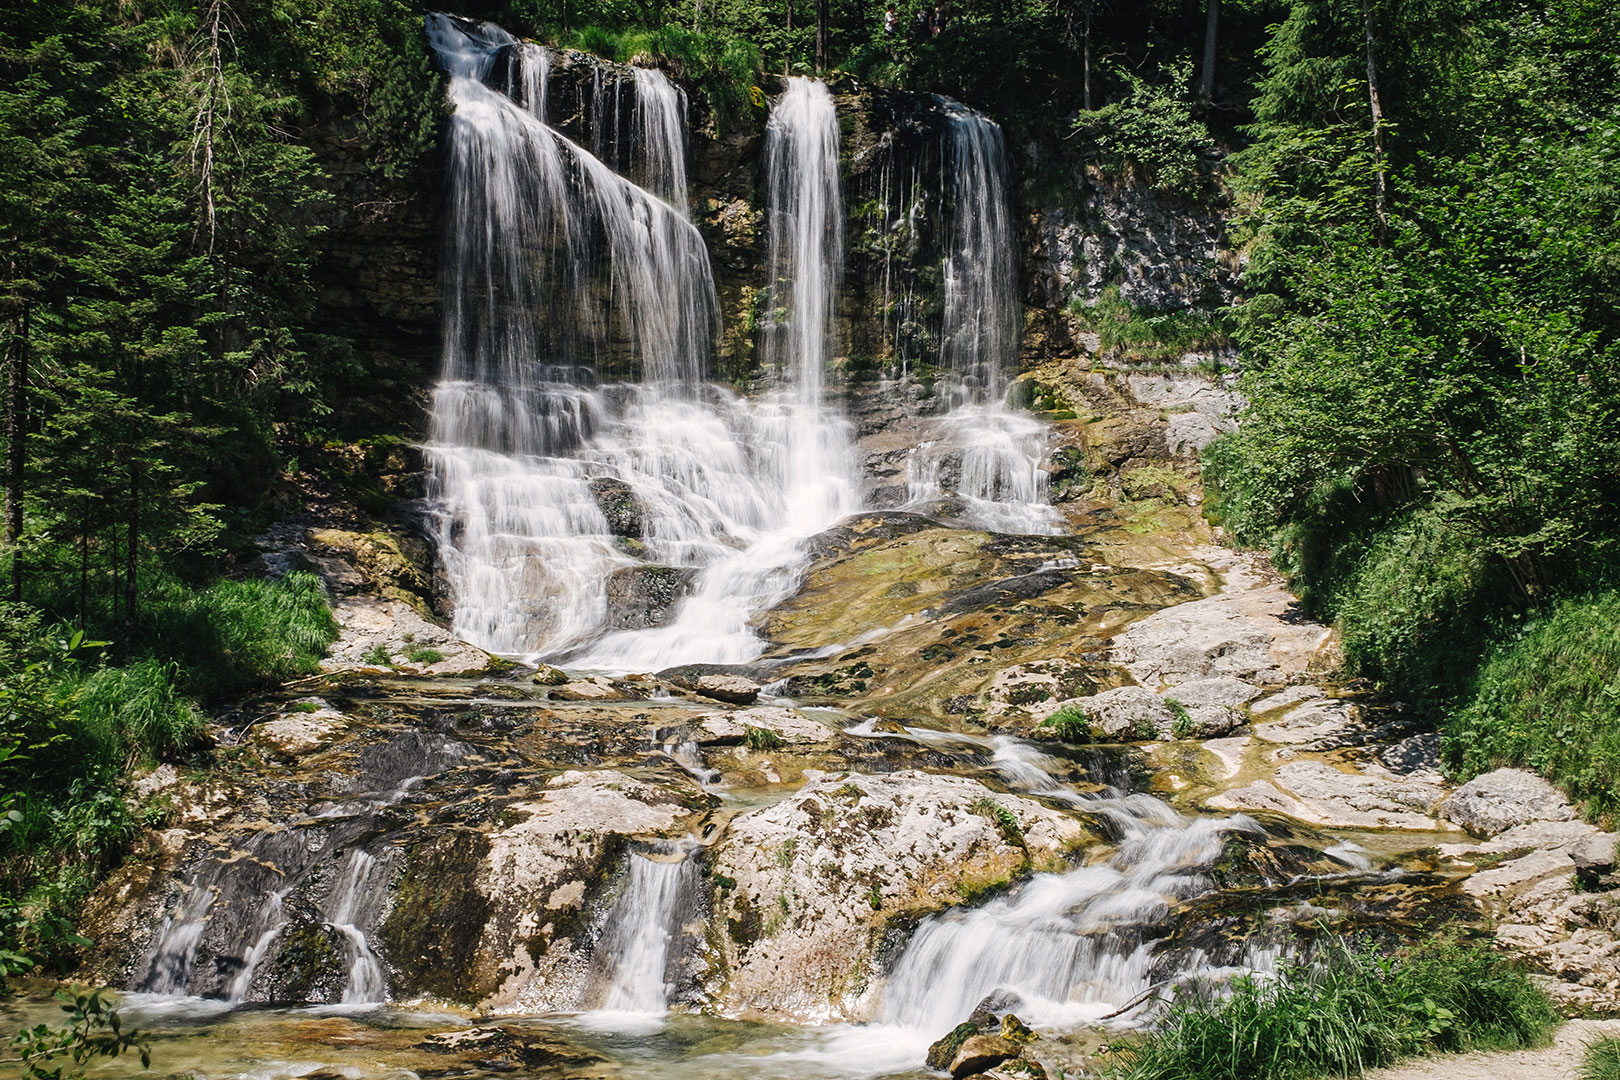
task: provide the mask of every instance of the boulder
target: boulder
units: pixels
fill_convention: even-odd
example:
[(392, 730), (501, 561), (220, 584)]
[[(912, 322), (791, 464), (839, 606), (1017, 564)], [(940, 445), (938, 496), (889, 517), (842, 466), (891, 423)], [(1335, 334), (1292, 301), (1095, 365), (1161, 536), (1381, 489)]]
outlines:
[(1330, 827), (1432, 830), (1442, 827), (1431, 815), (1445, 793), (1437, 785), (1343, 772), (1319, 761), (1292, 761), (1277, 769), (1272, 782), (1260, 781), (1247, 787), (1228, 791), (1209, 800), (1208, 806), (1221, 810), (1268, 811), (1283, 814), (1308, 823)]
[(925, 1061), (929, 1068), (939, 1071), (948, 1071), (958, 1052), (967, 1040), (979, 1034), (979, 1026), (971, 1020), (959, 1025), (929, 1047)]
[(1601, 878), (1613, 872), (1616, 864), (1616, 843), (1618, 838), (1613, 834), (1606, 833), (1591, 837), (1575, 845), (1570, 852), (1578, 878), (1588, 887), (1595, 886)]
[(997, 1035), (974, 1035), (965, 1040), (960, 1046), (950, 1064), (949, 1070), (953, 1078), (963, 1078), (990, 1070), (1008, 1059), (1020, 1056), (1021, 1048), (1016, 1042)]
[(879, 775), (828, 776), (812, 771), (798, 793), (771, 806), (739, 814), (711, 850), (712, 881), (716, 882), (713, 922), (724, 954), (718, 962), (731, 975), (714, 1004), (720, 1012), (812, 1021), (868, 1019), (882, 971), (879, 959), (892, 924), (910, 927), (919, 916), (953, 904), (1031, 869), (1058, 868), (1066, 852), (1090, 839), (1080, 821), (1028, 798), (996, 793), (973, 779), (905, 770)]
[(793, 709), (764, 706), (729, 712), (708, 713), (698, 719), (698, 743), (708, 745), (736, 745), (744, 742), (751, 727), (770, 732), (786, 743), (800, 744), (826, 742), (835, 735), (831, 729)]
[(1059, 709), (1072, 706), (1083, 710), (1090, 722), (1090, 730), (1094, 738), (1125, 741), (1135, 739), (1164, 739), (1170, 737), (1177, 716), (1173, 709), (1154, 692), (1138, 686), (1116, 688), (1090, 697), (1073, 699), (1059, 703)]
[(589, 489), (608, 525), (609, 532), (617, 537), (638, 538), (644, 534), (644, 510), (632, 487), (624, 481), (610, 477), (599, 477), (589, 481)]
[(741, 705), (749, 705), (757, 700), (761, 688), (759, 684), (742, 676), (714, 674), (708, 674), (697, 677), (691, 689), (699, 695), (727, 703)]
[(1522, 769), (1503, 768), (1481, 775), (1466, 783), (1447, 799), (1441, 809), (1443, 816), (1474, 834), (1488, 838), (1513, 826), (1534, 821), (1566, 821), (1575, 818), (1575, 812), (1565, 796), (1545, 780)]
[(606, 582), (607, 628), (615, 630), (635, 630), (662, 627), (670, 621), (679, 604), (689, 593), (697, 574), (696, 569), (647, 564), (621, 568), (609, 575)]

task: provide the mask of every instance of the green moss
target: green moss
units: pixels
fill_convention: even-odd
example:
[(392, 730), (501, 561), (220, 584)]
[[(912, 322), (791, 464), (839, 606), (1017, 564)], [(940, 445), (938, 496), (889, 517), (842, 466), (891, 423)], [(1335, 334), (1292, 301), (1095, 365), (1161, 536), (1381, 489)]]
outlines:
[(1017, 817), (1012, 811), (994, 799), (987, 796), (979, 796), (968, 805), (970, 811), (986, 818), (994, 824), (1008, 844), (1021, 847), (1024, 842), (1023, 832)]
[(486, 835), (456, 830), (410, 849), (395, 894), (395, 904), (379, 931), (389, 956), (410, 959), (401, 964), (399, 995), (428, 994), (448, 1001), (469, 1004), (488, 996), (496, 986), (476, 975), (473, 961), (489, 918), (490, 902), (475, 885), (490, 845)]

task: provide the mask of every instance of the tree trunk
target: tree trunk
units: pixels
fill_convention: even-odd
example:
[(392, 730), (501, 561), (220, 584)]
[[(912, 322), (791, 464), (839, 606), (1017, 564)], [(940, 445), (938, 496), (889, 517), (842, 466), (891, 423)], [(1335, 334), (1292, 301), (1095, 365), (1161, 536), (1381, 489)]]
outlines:
[(1200, 95), (1205, 102), (1213, 99), (1219, 13), (1219, 0), (1207, 0), (1207, 14), (1203, 56), (1203, 63), (1200, 80)]
[(817, 71), (824, 74), (830, 68), (830, 55), (829, 0), (816, 0), (816, 27), (815, 42)]
[(1085, 110), (1089, 111), (1093, 109), (1091, 66), (1091, 36), (1093, 0), (1083, 0), (1083, 105)]
[(1370, 0), (1362, 0), (1367, 73), (1372, 123), (1372, 139), (1374, 155), (1374, 208), (1378, 238), (1381, 242), (1387, 236), (1388, 220), (1387, 214), (1388, 194), (1387, 172), (1383, 137), (1383, 115), (1376, 66), (1372, 16)]
[(26, 306), (13, 318), (11, 340), (6, 351), (7, 387), (4, 422), (6, 445), (6, 491), (4, 511), (4, 545), (11, 553), (10, 598), (21, 602), (24, 571), (19, 545), (24, 529), (24, 496), (25, 492), (29, 313)]
[(124, 585), (126, 625), (133, 626), (137, 618), (137, 565), (139, 545), (140, 515), (140, 470), (138, 462), (132, 461), (129, 467), (130, 489), (130, 503), (127, 524), (126, 555), (126, 565)]

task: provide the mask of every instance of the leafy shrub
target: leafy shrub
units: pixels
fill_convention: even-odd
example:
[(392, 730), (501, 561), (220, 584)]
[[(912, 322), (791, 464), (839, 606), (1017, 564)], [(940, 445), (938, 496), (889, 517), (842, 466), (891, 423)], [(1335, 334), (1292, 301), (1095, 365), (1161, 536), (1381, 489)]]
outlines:
[(1173, 715), (1171, 730), (1172, 736), (1176, 739), (1184, 739), (1193, 734), (1193, 723), (1187, 708), (1180, 702), (1173, 698), (1165, 697), (1164, 704), (1169, 708)]
[(1091, 717), (1079, 706), (1071, 704), (1061, 707), (1043, 721), (1036, 730), (1036, 734), (1063, 742), (1077, 745), (1091, 742)]
[(1199, 159), (1214, 146), (1206, 124), (1194, 117), (1195, 100), (1190, 93), (1192, 62), (1190, 57), (1160, 68), (1161, 82), (1150, 82), (1123, 67), (1111, 72), (1127, 88), (1123, 96), (1098, 109), (1078, 113), (1073, 126), (1097, 148), (1105, 168), (1118, 173), (1135, 173), (1159, 188), (1184, 193), (1194, 193), (1205, 180)]
[(1445, 723), (1443, 747), (1447, 764), (1465, 777), (1508, 764), (1530, 768), (1549, 778), (1577, 800), (1584, 800), (1588, 816), (1613, 820), (1620, 816), (1620, 592), (1609, 591), (1562, 601), (1498, 645), (1484, 658), (1466, 704)]
[(444, 655), (441, 651), (428, 647), (412, 647), (406, 654), (408, 661), (419, 664), (433, 664), (444, 660)]
[(1117, 1080), (1303, 1080), (1317, 1077), (1358, 1075), (1365, 1069), (1439, 1051), (1545, 1046), (1560, 1018), (1549, 1000), (1518, 966), (1486, 948), (1439, 939), (1387, 956), (1333, 944), (1313, 963), (1288, 964), (1272, 979), (1245, 977), (1234, 980), (1227, 995), (1215, 996), (1206, 986), (1183, 992), (1161, 1023), (1143, 1041), (1121, 1048), (1110, 1074)]

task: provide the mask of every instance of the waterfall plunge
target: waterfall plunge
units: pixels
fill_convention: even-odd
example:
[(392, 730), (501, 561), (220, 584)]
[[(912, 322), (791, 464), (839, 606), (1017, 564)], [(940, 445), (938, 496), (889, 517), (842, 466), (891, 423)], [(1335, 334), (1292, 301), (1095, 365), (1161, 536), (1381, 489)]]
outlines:
[[(762, 650), (748, 619), (792, 592), (803, 569), (802, 540), (855, 508), (848, 428), (820, 403), (824, 329), (837, 264), (824, 253), (793, 246), (790, 265), (816, 289), (793, 297), (796, 336), (782, 389), (752, 400), (703, 383), (718, 317), (706, 248), (684, 213), (684, 140), (679, 93), (658, 73), (639, 75), (633, 168), (660, 190), (655, 198), (543, 123), (547, 55), (486, 24), (436, 15), (428, 19), (429, 39), (451, 77), (450, 194), (443, 375), (434, 393), (430, 463), (443, 557), (457, 597), (456, 631), (497, 654), (558, 657), (578, 666), (643, 670), (687, 662), (745, 662)], [(788, 199), (785, 214), (803, 232), (837, 216), (836, 122), (825, 88), (799, 80), (772, 120), (773, 142), (808, 143), (785, 167), (813, 174), (780, 177), (772, 189), (814, 190), (815, 198)], [(670, 626), (611, 633), (608, 583), (664, 566), (695, 573), (695, 583)], [(605, 486), (628, 494), (640, 511), (640, 535), (616, 536), (598, 499)], [(485, 84), (503, 66), (503, 82), (523, 104)]]
[(699, 875), (693, 845), (676, 845), (672, 851), (632, 852), (626, 885), (607, 915), (597, 955), (608, 979), (599, 1010), (611, 1021), (628, 1016), (660, 1017), (667, 1012), (675, 980), (677, 955), (687, 923), (698, 913)]
[(941, 362), (950, 374), (951, 410), (940, 425), (939, 435), (923, 444), (913, 458), (909, 497), (913, 503), (927, 503), (953, 491), (963, 504), (963, 516), (975, 524), (1004, 532), (1056, 533), (1060, 518), (1046, 502), (1046, 475), (1040, 467), (1045, 451), (1046, 426), (1005, 406), (1007, 368), (1016, 362), (1018, 343), (1017, 261), (1002, 130), (991, 119), (951, 99), (938, 98), (946, 129), (945, 158), (950, 209), (947, 220)]

